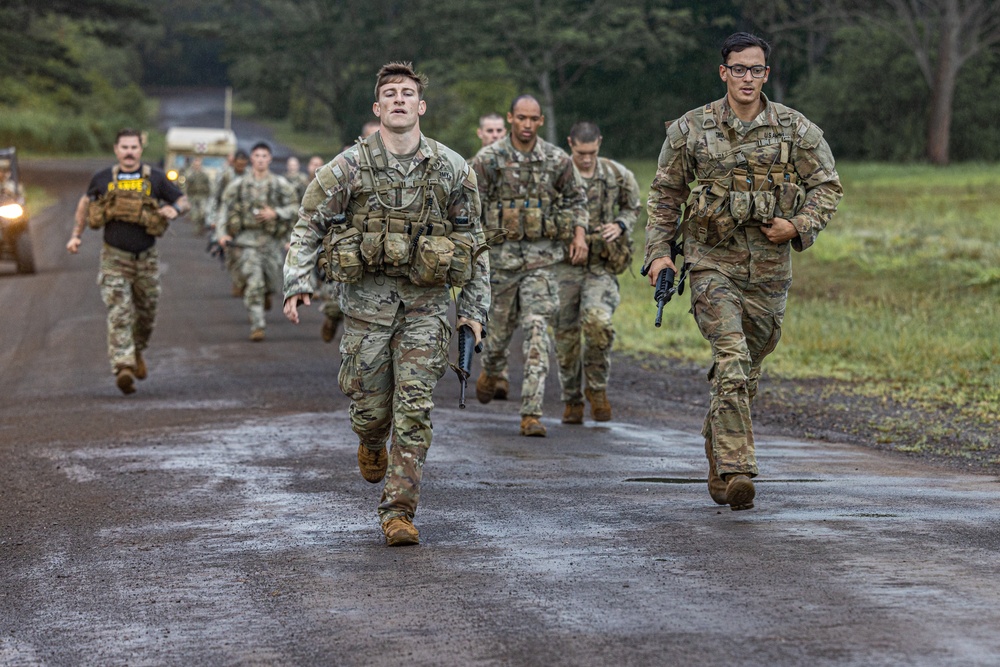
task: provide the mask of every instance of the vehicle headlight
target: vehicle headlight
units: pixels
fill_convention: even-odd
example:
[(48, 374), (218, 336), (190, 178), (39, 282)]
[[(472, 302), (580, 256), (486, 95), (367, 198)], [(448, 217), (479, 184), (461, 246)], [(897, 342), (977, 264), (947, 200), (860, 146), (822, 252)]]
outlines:
[(0, 206), (0, 217), (10, 220), (14, 220), (20, 218), (24, 212), (23, 208), (19, 204), (13, 203), (4, 206)]
[(179, 174), (177, 170), (170, 169), (166, 174), (168, 179), (172, 181), (176, 181), (178, 178)]

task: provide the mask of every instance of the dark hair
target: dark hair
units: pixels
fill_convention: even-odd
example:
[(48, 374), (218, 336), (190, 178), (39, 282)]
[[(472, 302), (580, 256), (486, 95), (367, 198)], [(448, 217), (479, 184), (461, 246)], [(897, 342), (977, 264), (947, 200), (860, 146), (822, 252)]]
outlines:
[(769, 58), (771, 48), (770, 44), (762, 38), (752, 34), (744, 32), (737, 32), (727, 37), (722, 46), (721, 52), (723, 62), (726, 63), (729, 55), (733, 52), (741, 52), (747, 48), (758, 47), (762, 49), (764, 54), (765, 64)]
[(513, 113), (516, 106), (519, 102), (525, 100), (529, 100), (533, 101), (541, 107), (540, 103), (538, 101), (533, 95), (527, 94), (523, 94), (514, 98), (510, 106), (510, 113)]
[(234, 156), (234, 160), (239, 159), (249, 160), (249, 155), (244, 149), (240, 149), (235, 152)]
[(601, 139), (601, 134), (599, 128), (595, 123), (587, 121), (578, 121), (570, 128), (569, 137), (572, 143), (591, 143)]
[(117, 132), (115, 140), (114, 145), (117, 145), (122, 137), (135, 137), (141, 141), (142, 141), (141, 133), (137, 130), (129, 128), (123, 128)]
[(265, 149), (269, 153), (273, 154), (271, 146), (265, 141), (259, 141), (250, 148), (250, 154), (259, 149)]
[(380, 88), (385, 84), (398, 82), (403, 79), (411, 79), (417, 86), (418, 98), (423, 99), (423, 89), (429, 85), (429, 80), (427, 76), (414, 70), (411, 62), (407, 61), (405, 62), (391, 62), (386, 64), (381, 67), (377, 75), (377, 79), (375, 89), (375, 98), (377, 102)]

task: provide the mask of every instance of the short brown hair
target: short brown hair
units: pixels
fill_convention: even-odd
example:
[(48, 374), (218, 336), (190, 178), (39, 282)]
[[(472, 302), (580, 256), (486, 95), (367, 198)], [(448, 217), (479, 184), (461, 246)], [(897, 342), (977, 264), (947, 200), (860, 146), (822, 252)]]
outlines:
[(377, 80), (375, 88), (375, 99), (377, 101), (380, 88), (387, 83), (395, 83), (405, 79), (410, 79), (416, 84), (419, 98), (423, 99), (423, 90), (428, 85), (429, 81), (426, 75), (414, 71), (412, 63), (408, 61), (403, 62), (391, 62), (386, 64), (381, 67), (377, 75)]
[(122, 137), (134, 137), (140, 140), (140, 144), (142, 141), (142, 137), (141, 133), (137, 130), (130, 128), (123, 128), (117, 132), (115, 140), (114, 145), (117, 145)]

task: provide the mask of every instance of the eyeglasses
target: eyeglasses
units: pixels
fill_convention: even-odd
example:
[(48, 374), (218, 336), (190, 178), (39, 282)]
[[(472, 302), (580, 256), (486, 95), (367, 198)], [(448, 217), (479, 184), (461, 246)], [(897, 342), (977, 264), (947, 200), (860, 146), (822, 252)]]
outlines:
[(748, 70), (749, 70), (753, 78), (763, 78), (768, 70), (767, 66), (760, 66), (760, 65), (749, 67), (741, 64), (731, 65), (723, 64), (723, 67), (727, 68), (733, 76), (740, 78), (744, 77)]

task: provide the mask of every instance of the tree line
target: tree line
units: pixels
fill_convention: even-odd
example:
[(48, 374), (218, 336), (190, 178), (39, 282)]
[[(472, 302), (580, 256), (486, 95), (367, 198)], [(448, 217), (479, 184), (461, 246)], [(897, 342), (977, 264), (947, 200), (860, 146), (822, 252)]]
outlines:
[[(387, 60), (411, 60), (431, 77), (424, 131), (468, 155), (477, 148), (474, 128), (481, 113), (505, 112), (514, 94), (533, 93), (543, 105), (546, 138), (561, 143), (574, 120), (594, 120), (603, 128), (606, 152), (622, 157), (653, 157), (659, 149), (665, 122), (724, 93), (717, 74), (722, 40), (735, 29), (753, 32), (772, 41), (771, 74), (764, 93), (802, 111), (823, 128), (837, 158), (894, 161), (1000, 160), (1000, 128), (991, 122), (1000, 84), (1000, 4), (992, 0), (511, 0), (503, 3), (467, 0), (180, 0), (156, 9), (130, 0), (14, 0), (0, 9), (0, 58), (45, 83), (49, 105), (76, 103), (74, 113), (85, 113), (87, 104), (115, 103), (101, 96), (102, 86), (220, 83), (226, 79), (264, 117), (289, 120), (295, 129), (330, 133), (350, 142), (370, 114), (374, 73)], [(47, 46), (33, 62), (16, 60), (22, 50), (4, 44), (13, 24), (31, 28), (17, 31), (23, 38), (43, 37)], [(0, 107), (39, 102), (23, 90), (11, 94), (4, 84)], [(85, 54), (53, 24), (84, 35), (90, 45)]]

